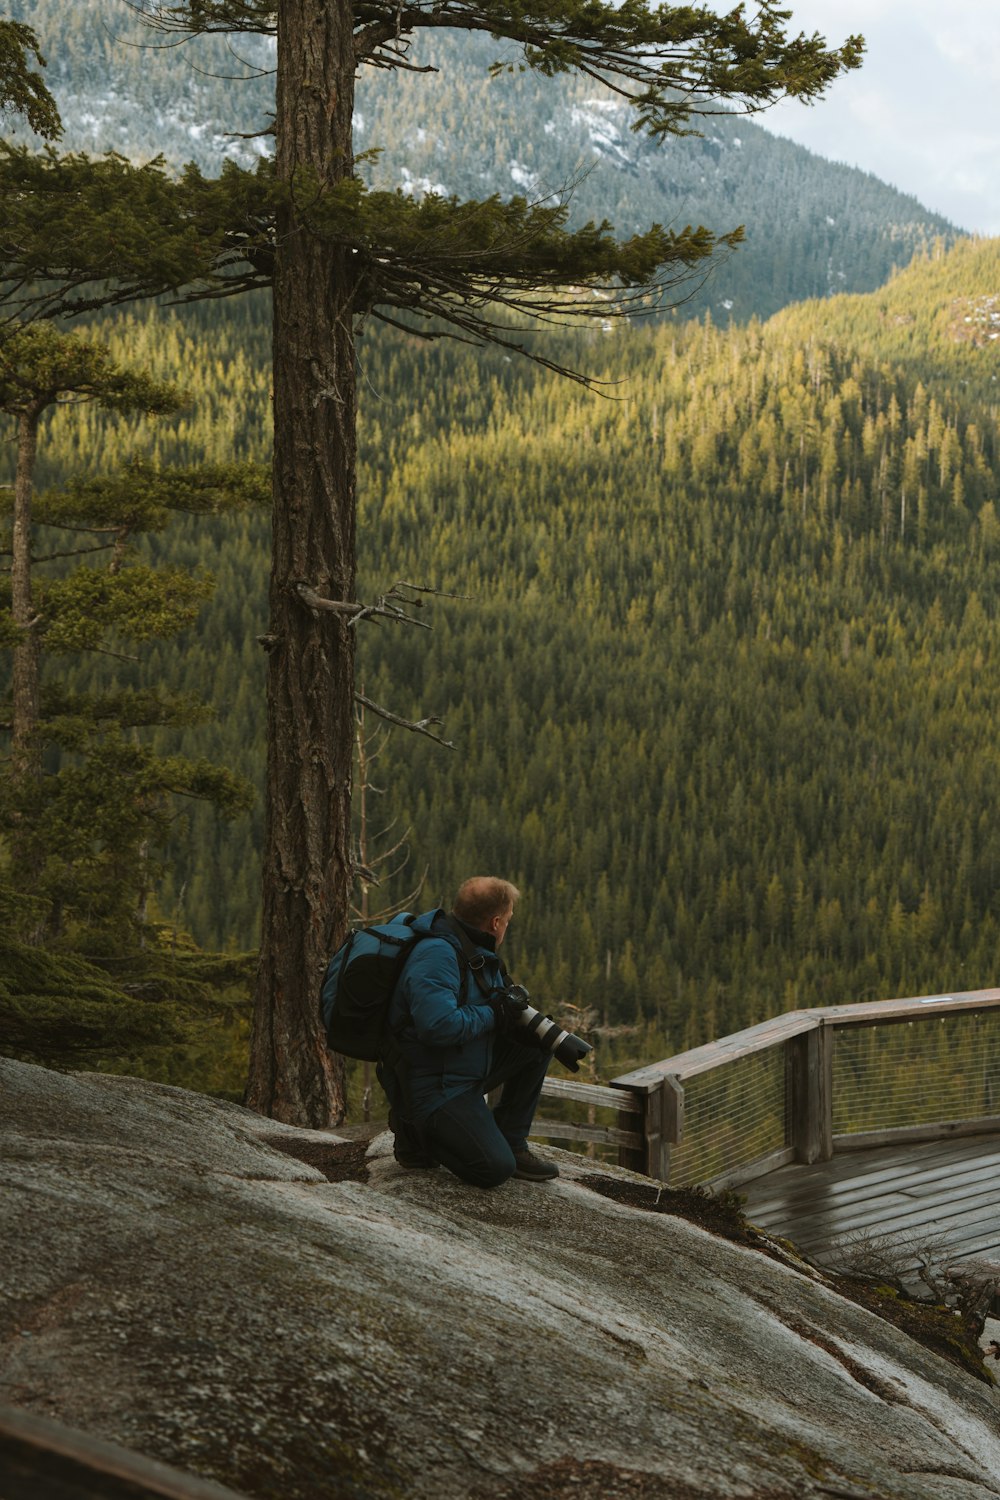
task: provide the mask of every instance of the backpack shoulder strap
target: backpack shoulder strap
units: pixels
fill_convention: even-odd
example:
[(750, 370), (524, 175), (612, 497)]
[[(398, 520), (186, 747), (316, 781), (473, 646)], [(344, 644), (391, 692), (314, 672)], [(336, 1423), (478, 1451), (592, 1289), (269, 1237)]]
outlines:
[[(420, 940), (436, 937), (440, 941), (445, 941), (455, 956), (459, 973), (459, 1004), (464, 1003), (465, 974), (471, 970), (477, 979), (477, 983), (485, 996), (491, 992), (489, 986), (483, 987), (485, 982), (476, 972), (466, 954), (464, 947), (462, 951), (456, 951), (453, 944), (447, 941), (441, 929), (446, 919), (443, 915), (435, 921), (433, 929), (414, 932), (405, 947), (393, 985), (393, 990), (400, 979), (407, 959)], [(402, 1056), (399, 1046), (399, 1040), (408, 1024), (405, 1014), (393, 1027), (388, 1028), (389, 1041), (386, 1057), (394, 1067), (402, 1066)], [(478, 960), (478, 956), (470, 943), (469, 947)]]
[[(493, 987), (487, 981), (483, 972), (486, 960), (483, 952), (474, 945), (461, 923), (452, 914), (445, 914), (442, 925), (447, 925), (449, 931), (456, 937), (461, 947), (461, 953), (479, 991), (487, 999), (493, 991)], [(510, 977), (501, 964), (501, 972), (504, 985), (509, 985)]]

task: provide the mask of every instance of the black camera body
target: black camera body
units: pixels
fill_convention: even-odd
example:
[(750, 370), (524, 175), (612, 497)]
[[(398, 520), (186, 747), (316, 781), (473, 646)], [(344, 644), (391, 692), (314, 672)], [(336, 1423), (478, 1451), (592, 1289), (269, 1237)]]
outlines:
[(550, 1017), (540, 1012), (531, 1005), (528, 992), (522, 985), (510, 985), (502, 994), (503, 1001), (513, 1021), (531, 1033), (542, 1050), (547, 1050), (572, 1071), (578, 1071), (580, 1061), (593, 1050), (592, 1046), (574, 1034), (564, 1030)]

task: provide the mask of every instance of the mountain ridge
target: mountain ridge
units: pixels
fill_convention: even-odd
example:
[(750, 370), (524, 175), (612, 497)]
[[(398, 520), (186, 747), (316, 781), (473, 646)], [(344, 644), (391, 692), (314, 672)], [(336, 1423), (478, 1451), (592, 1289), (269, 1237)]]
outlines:
[[(482, 36), (418, 37), (411, 64), (438, 70), (427, 75), (404, 70), (359, 78), (356, 119), (357, 147), (381, 153), (361, 166), (372, 185), (417, 194), (430, 190), (472, 198), (520, 193), (568, 196), (572, 222), (608, 219), (624, 237), (657, 222), (679, 226), (701, 222), (720, 232), (745, 224), (747, 240), (737, 253), (719, 262), (707, 281), (688, 285), (685, 313), (711, 309), (717, 322), (769, 315), (788, 302), (844, 290), (869, 291), (939, 237), (950, 243), (958, 232), (947, 220), (861, 170), (826, 161), (748, 118), (725, 113), (703, 121), (703, 136), (654, 142), (632, 132), (624, 104), (588, 79), (518, 72), (493, 80), (487, 68), (498, 47)], [(117, 0), (77, 0), (69, 14), (59, 0), (10, 0), (9, 11), (36, 27), (50, 61), (47, 76), (64, 114), (67, 146), (97, 152), (112, 148), (145, 159), (161, 153), (174, 168), (191, 158), (212, 175), (227, 156), (249, 167), (270, 149), (265, 128), (273, 93), (273, 46), (267, 38), (204, 38), (183, 46), (146, 32)]]

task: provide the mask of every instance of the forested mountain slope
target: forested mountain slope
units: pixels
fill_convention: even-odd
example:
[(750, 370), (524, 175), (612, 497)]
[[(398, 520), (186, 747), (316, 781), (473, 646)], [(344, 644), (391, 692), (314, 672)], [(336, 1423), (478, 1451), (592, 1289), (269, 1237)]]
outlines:
[[(747, 119), (724, 115), (706, 121), (704, 137), (653, 143), (633, 133), (622, 101), (590, 80), (517, 74), (490, 80), (487, 67), (498, 51), (488, 39), (456, 33), (445, 38), (424, 37), (416, 65), (437, 67), (436, 73), (364, 74), (359, 83), (355, 148), (382, 152), (365, 167), (376, 186), (472, 197), (571, 194), (573, 220), (608, 219), (625, 235), (658, 222), (682, 227), (692, 221), (720, 231), (746, 224), (747, 243), (691, 295), (690, 312), (710, 308), (717, 322), (767, 315), (799, 298), (873, 289), (937, 236), (953, 237), (954, 226), (870, 175), (823, 160)], [(182, 46), (143, 27), (125, 0), (10, 0), (8, 12), (36, 27), (49, 61), (48, 75), (67, 127), (66, 146), (95, 152), (112, 149), (142, 160), (160, 153), (175, 167), (192, 158), (214, 175), (227, 155), (247, 166), (269, 150), (269, 137), (257, 134), (269, 117), (273, 90), (273, 54), (267, 39), (206, 37)]]
[(992, 269), (996, 244), (970, 239), (960, 242), (946, 255), (940, 245), (918, 259), (905, 275), (895, 275), (870, 298), (843, 296), (825, 301), (821, 308), (813, 301), (790, 307), (771, 325), (786, 337), (808, 340), (821, 320), (825, 340), (860, 350), (871, 361), (890, 360), (931, 389), (960, 393), (965, 405), (982, 402), (987, 413), (995, 413), (998, 394), (1000, 335), (1000, 284)]
[[(455, 752), (398, 731), (377, 766), (378, 821), (411, 827), (411, 862), (386, 893), (402, 894), (427, 865), (422, 906), (446, 898), (463, 874), (497, 869), (524, 888), (510, 955), (523, 979), (546, 1004), (568, 999), (614, 1024), (641, 1026), (618, 1049), (651, 1056), (742, 1026), (785, 1007), (993, 984), (1000, 955), (1000, 758), (994, 730), (1000, 708), (998, 354), (990, 300), (1000, 294), (1000, 242), (979, 242), (914, 264), (883, 292), (794, 308), (765, 324), (719, 330), (708, 322), (591, 336), (550, 347), (612, 381), (605, 398), (505, 356), (384, 334), (363, 340), (360, 560), (362, 598), (402, 577), (470, 597), (428, 606), (433, 632), (372, 624), (360, 632), (360, 676), (373, 699), (409, 717), (441, 713)], [(135, 357), (182, 373), (199, 400), (177, 429), (110, 426), (91, 412), (59, 416), (45, 445), (47, 480), (84, 460), (100, 467), (134, 447), (168, 458), (268, 453), (265, 309), (248, 304), (229, 322), (208, 313), (121, 321), (115, 339)], [(166, 534), (170, 560), (212, 567), (219, 591), (186, 641), (146, 655), (141, 673), (199, 693), (219, 709), (217, 724), (187, 731), (186, 746), (261, 778), (266, 550), (264, 522), (245, 519)], [(159, 901), (205, 944), (251, 943), (256, 913), (259, 810), (236, 828), (194, 818)], [(64, 677), (81, 687), (94, 667), (70, 662)], [(128, 664), (104, 660), (103, 674), (123, 680)]]

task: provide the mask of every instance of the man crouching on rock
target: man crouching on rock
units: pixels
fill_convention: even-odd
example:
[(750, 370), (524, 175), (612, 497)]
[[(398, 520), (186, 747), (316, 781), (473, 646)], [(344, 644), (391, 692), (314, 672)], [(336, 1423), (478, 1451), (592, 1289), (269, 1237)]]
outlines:
[[(418, 916), (413, 927), (431, 934), (412, 948), (395, 989), (389, 1013), (390, 1046), (377, 1071), (388, 1098), (396, 1161), (408, 1168), (433, 1167), (440, 1163), (464, 1181), (482, 1188), (494, 1188), (512, 1177), (539, 1183), (558, 1176), (558, 1167), (532, 1153), (526, 1144), (551, 1054), (538, 1048), (519, 1026), (502, 996), (511, 982), (498, 956), (520, 893), (510, 882), (494, 877), (474, 877), (461, 885), (450, 916), (440, 909)], [(502, 1096), (492, 1112), (483, 1095), (502, 1087)]]

